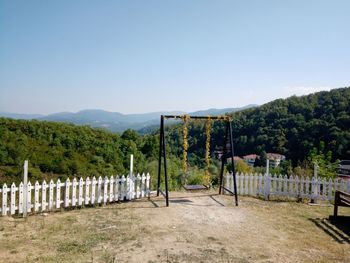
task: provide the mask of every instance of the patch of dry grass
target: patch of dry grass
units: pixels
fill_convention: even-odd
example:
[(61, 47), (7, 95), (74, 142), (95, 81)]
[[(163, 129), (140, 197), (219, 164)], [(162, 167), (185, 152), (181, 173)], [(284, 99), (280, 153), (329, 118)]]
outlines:
[[(89, 208), (48, 214), (47, 216), (37, 215), (24, 218), (0, 217), (0, 257), (3, 262), (153, 262), (311, 262), (350, 262), (350, 239), (346, 228), (340, 230), (326, 219), (332, 212), (333, 206), (311, 206), (303, 203), (267, 201), (240, 196), (240, 207), (233, 206), (231, 197), (226, 196), (180, 193), (171, 193), (172, 199), (170, 208), (164, 207), (164, 199), (154, 198), (152, 202), (145, 199), (129, 203), (113, 204), (102, 207)], [(339, 214), (350, 215), (349, 208), (340, 208)]]

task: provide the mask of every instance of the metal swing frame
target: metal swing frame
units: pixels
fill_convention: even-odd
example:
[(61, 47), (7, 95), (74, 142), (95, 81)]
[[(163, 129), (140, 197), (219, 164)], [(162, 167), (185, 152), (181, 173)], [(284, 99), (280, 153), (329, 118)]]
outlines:
[[(232, 123), (230, 116), (209, 116), (211, 117), (203, 116), (187, 116), (191, 119), (220, 120), (226, 122), (225, 134), (223, 144), (223, 154), (221, 160), (221, 167), (219, 185), (219, 194), (223, 194), (224, 190), (234, 196), (235, 200), (235, 205), (238, 206), (237, 188), (236, 179), (234, 160), (234, 148), (233, 144)], [(164, 123), (165, 119), (179, 119), (185, 117), (182, 115), (161, 115), (160, 120), (160, 133), (159, 154), (158, 173), (157, 194), (158, 197), (160, 193), (165, 198), (167, 208), (169, 205), (168, 177), (167, 168), (166, 147), (165, 138), (165, 134)], [(228, 154), (231, 158), (232, 166), (232, 173), (234, 185), (234, 191), (229, 189), (224, 186), (223, 173), (224, 175), (224, 167)], [(164, 159), (163, 164), (164, 168), (165, 190), (164, 192), (161, 188), (161, 174), (162, 158)], [(227, 154), (227, 140), (229, 140), (230, 148), (230, 152)]]

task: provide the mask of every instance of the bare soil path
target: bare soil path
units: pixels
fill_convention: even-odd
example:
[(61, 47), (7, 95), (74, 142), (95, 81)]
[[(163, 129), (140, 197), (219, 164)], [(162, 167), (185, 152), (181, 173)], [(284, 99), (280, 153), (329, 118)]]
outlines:
[[(177, 192), (171, 194), (170, 208), (165, 207), (163, 198), (153, 198), (118, 204), (107, 205), (103, 207), (87, 208), (48, 214), (31, 216), (26, 219), (6, 217), (0, 218), (0, 262), (169, 262), (350, 262), (350, 224), (339, 227), (330, 223), (326, 218), (332, 213), (333, 206), (312, 206), (303, 203), (267, 201), (246, 197), (239, 197), (239, 207), (234, 206), (232, 196), (223, 196), (208, 192), (196, 193)], [(349, 208), (340, 208), (339, 214), (350, 215)]]

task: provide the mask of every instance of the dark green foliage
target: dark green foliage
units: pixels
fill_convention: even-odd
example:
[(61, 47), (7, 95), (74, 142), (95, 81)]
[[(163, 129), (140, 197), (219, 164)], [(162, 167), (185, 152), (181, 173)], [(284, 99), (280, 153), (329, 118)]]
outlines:
[(298, 97), (294, 96), (287, 99), (279, 99), (256, 108), (247, 110), (233, 114), (234, 121), (235, 145), (236, 152), (239, 156), (251, 153), (268, 152), (276, 152), (286, 155), (287, 159), (291, 160), (294, 166), (307, 158), (310, 151), (315, 147), (319, 147), (321, 141), (325, 142), (325, 152), (331, 151), (333, 160), (350, 158), (350, 88), (333, 89), (329, 92), (320, 92), (306, 96)]
[[(70, 124), (36, 121), (29, 121), (0, 118), (0, 182), (18, 181), (22, 173), (22, 166), (25, 159), (30, 160), (30, 177), (34, 179), (58, 177), (63, 178), (73, 175), (83, 176), (121, 174), (127, 173), (129, 164), (129, 155), (134, 154), (135, 172), (150, 172), (152, 176), (152, 184), (154, 189), (158, 169), (159, 131), (143, 136), (132, 130), (127, 130), (121, 135), (85, 126), (75, 126)], [(331, 176), (324, 170), (328, 167), (335, 170), (331, 163), (338, 159), (350, 159), (350, 88), (342, 88), (301, 97), (294, 97), (276, 100), (256, 108), (233, 113), (233, 124), (235, 155), (243, 155), (255, 153), (261, 156), (259, 166), (265, 166), (266, 152), (276, 152), (286, 155), (287, 159), (275, 172), (288, 173), (306, 168), (309, 176), (312, 161), (317, 160), (320, 164), (320, 172), (327, 176)], [(182, 149), (183, 141), (181, 120), (166, 126), (166, 142), (168, 162), (169, 183), (170, 189), (179, 188), (184, 179), (181, 168)], [(199, 183), (204, 175), (205, 161), (205, 122), (190, 121), (188, 132), (189, 145), (188, 154), (189, 167), (192, 172), (189, 176), (189, 181)], [(223, 122), (213, 122), (210, 152), (220, 149), (223, 142), (225, 128)], [(211, 171), (213, 185), (217, 184), (218, 178), (219, 164), (217, 160), (212, 160)]]
[(65, 177), (72, 175), (81, 175), (83, 176), (121, 174), (126, 173), (129, 168), (129, 156), (132, 152), (135, 157), (135, 171), (143, 171), (145, 164), (145, 158), (141, 151), (142, 145), (140, 136), (133, 131), (127, 131), (121, 135), (111, 133), (103, 130), (95, 129), (85, 126), (76, 126), (68, 124), (36, 121), (29, 121), (0, 118), (0, 158), (1, 172), (0, 176), (4, 178), (13, 177), (14, 180), (20, 177), (24, 160), (27, 159), (30, 161), (30, 177), (34, 179), (51, 173)]
[[(300, 97), (295, 96), (285, 99), (279, 99), (256, 108), (246, 110), (231, 114), (233, 118), (233, 124), (235, 155), (241, 156), (253, 153), (260, 155), (267, 152), (275, 152), (284, 154), (294, 167), (301, 162), (307, 159), (310, 152), (314, 147), (319, 148), (321, 140), (325, 143), (324, 148), (325, 152), (332, 151), (332, 161), (339, 159), (350, 159), (350, 88), (333, 89), (329, 92), (320, 92)], [(205, 133), (202, 125), (193, 123), (189, 127), (189, 139), (190, 143), (189, 152), (196, 152), (198, 156), (204, 156)], [(224, 124), (216, 121), (213, 126), (212, 145), (222, 145)], [(171, 132), (167, 139), (171, 140), (176, 137), (174, 134), (181, 134), (181, 127), (172, 127)], [(175, 141), (172, 148), (174, 153), (179, 154), (182, 150), (176, 146), (179, 142)]]

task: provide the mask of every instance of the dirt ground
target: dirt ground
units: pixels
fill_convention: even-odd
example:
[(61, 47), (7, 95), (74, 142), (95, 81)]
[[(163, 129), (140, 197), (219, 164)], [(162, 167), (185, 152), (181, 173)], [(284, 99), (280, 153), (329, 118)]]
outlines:
[[(330, 222), (327, 218), (332, 212), (334, 206), (324, 205), (311, 206), (305, 203), (269, 201), (246, 197), (239, 197), (239, 207), (234, 206), (232, 197), (207, 193), (195, 193), (178, 192), (171, 194), (170, 208), (165, 207), (164, 199), (152, 197), (150, 201), (146, 199), (126, 203), (112, 204), (101, 207), (88, 208), (31, 216), (26, 219), (7, 217), (0, 218), (0, 262), (161, 262), (350, 262), (350, 224), (346, 222), (339, 225)], [(340, 208), (339, 214), (350, 216), (350, 208)]]

